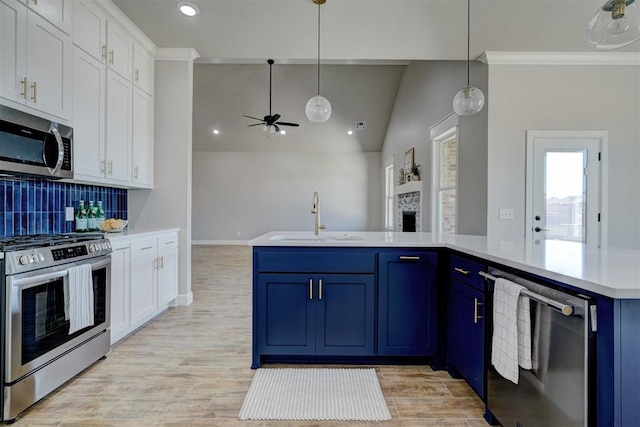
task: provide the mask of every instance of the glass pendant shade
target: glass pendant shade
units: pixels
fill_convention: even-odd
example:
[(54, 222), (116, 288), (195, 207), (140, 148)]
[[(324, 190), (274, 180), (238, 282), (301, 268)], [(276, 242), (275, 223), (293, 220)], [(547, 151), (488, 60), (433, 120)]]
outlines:
[(324, 122), (328, 120), (331, 116), (332, 108), (330, 103), (327, 99), (320, 95), (317, 95), (313, 97), (306, 103), (305, 112), (308, 119), (313, 122)]
[(628, 45), (640, 39), (640, 7), (637, 0), (609, 0), (601, 7), (596, 11), (588, 23), (586, 35), (587, 40), (595, 49), (600, 51), (617, 49)]
[(470, 115), (475, 114), (482, 110), (485, 102), (485, 98), (483, 92), (479, 89), (475, 87), (470, 87), (468, 86), (457, 93), (453, 101), (453, 108), (456, 114), (461, 115)]

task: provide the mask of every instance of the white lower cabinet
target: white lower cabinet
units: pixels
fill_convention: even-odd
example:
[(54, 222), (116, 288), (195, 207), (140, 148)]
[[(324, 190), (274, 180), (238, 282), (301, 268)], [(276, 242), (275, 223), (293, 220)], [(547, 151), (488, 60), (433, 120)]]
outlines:
[(148, 234), (119, 238), (112, 242), (113, 249), (111, 271), (111, 344), (115, 343), (166, 309), (176, 298), (178, 294), (178, 232), (171, 232), (166, 233)]

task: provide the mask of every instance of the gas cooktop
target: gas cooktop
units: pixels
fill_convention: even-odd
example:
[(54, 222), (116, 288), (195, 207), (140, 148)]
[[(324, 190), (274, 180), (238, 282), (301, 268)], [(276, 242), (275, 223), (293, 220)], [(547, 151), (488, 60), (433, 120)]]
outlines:
[(51, 246), (88, 241), (93, 240), (104, 239), (103, 233), (67, 233), (65, 234), (49, 234), (27, 235), (13, 236), (4, 238), (0, 238), (0, 251), (6, 252), (27, 249)]

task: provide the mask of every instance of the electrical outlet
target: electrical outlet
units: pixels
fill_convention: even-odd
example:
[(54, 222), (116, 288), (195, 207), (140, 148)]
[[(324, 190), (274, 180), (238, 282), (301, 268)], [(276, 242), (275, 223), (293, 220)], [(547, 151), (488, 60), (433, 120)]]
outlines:
[(65, 207), (65, 221), (74, 221), (74, 207)]
[(499, 211), (499, 219), (504, 220), (513, 220), (514, 218), (514, 210), (512, 209), (504, 208), (500, 208)]
[(513, 251), (514, 249), (514, 245), (513, 241), (499, 241), (499, 247), (500, 251)]

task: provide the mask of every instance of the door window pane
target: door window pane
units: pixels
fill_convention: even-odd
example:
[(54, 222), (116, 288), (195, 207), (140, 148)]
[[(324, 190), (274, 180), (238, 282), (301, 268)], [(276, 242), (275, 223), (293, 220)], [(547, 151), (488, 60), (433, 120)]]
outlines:
[(439, 192), (439, 206), (440, 228), (440, 233), (452, 234), (456, 232), (456, 189), (450, 189)]
[(439, 169), (440, 183), (439, 187), (456, 187), (457, 169), (457, 143), (456, 134), (453, 137), (440, 143), (440, 162)]
[(547, 239), (552, 239), (585, 242), (586, 238), (585, 216), (586, 212), (586, 177), (585, 173), (586, 161), (586, 152), (581, 150), (575, 152), (547, 151), (545, 158), (545, 222)]

